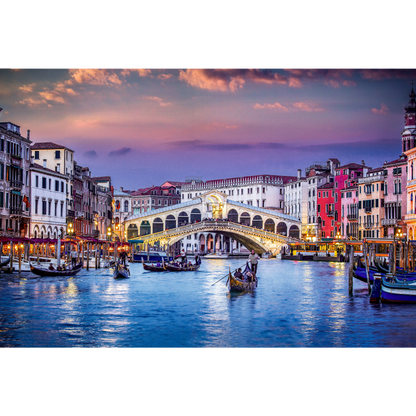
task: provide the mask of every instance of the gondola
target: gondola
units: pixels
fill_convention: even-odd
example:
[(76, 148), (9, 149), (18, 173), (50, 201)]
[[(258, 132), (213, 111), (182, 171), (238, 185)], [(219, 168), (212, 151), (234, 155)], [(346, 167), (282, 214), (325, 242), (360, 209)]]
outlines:
[(398, 279), (391, 279), (383, 278), (381, 285), (381, 293), (380, 298), (381, 302), (386, 303), (416, 303), (416, 282), (402, 281), (398, 281)]
[(119, 263), (118, 262), (113, 273), (113, 278), (116, 279), (120, 279), (129, 278), (130, 276), (130, 271), (127, 266), (125, 266)]
[(32, 264), (30, 264), (30, 268), (31, 272), (37, 275), (46, 277), (61, 276), (72, 276), (77, 274), (82, 268), (82, 263), (78, 263), (76, 266), (70, 269), (62, 270), (51, 270), (48, 268), (41, 267), (35, 266)]
[(229, 287), (230, 292), (235, 291), (237, 292), (252, 291), (257, 288), (257, 278), (254, 274), (254, 281), (249, 281), (248, 272), (253, 273), (252, 272), (247, 262), (246, 267), (242, 273), (244, 277), (244, 280), (237, 278), (232, 275), (231, 271), (229, 271), (229, 277), (227, 281), (228, 289)]
[(147, 265), (145, 264), (143, 259), (142, 258), (142, 262), (144, 270), (158, 272), (162, 272), (166, 271), (163, 265), (163, 261), (161, 266), (154, 266), (153, 264), (149, 265)]
[(0, 262), (0, 268), (5, 266), (9, 264), (10, 260), (10, 257), (8, 258), (2, 262)]
[(182, 271), (184, 272), (189, 271), (197, 271), (200, 267), (200, 263), (195, 265), (187, 265), (186, 267), (182, 267), (181, 264), (175, 265), (177, 264), (166, 263), (165, 265), (165, 269), (171, 271), (179, 272)]
[[(176, 257), (182, 257), (182, 262), (180, 263), (164, 263), (165, 270), (173, 271), (177, 272), (182, 271), (196, 271), (200, 268), (201, 262), (201, 258), (198, 256), (195, 257), (195, 264), (188, 264), (186, 261), (186, 256), (182, 255)], [(187, 265), (184, 268), (183, 265)]]

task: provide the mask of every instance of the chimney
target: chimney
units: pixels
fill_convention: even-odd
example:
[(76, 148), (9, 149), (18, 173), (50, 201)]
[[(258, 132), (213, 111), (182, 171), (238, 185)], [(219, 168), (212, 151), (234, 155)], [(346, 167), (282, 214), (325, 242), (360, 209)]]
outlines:
[(31, 156), (30, 160), (30, 164), (33, 165), (34, 163), (34, 156)]
[(300, 169), (298, 169), (297, 172), (297, 179), (299, 180), (301, 178), (301, 174), (302, 170)]
[(123, 192), (123, 187), (120, 187), (121, 192)]
[(27, 139), (30, 140), (30, 131), (28, 128), (27, 133)]
[(362, 165), (365, 166), (365, 163), (363, 159), (362, 161)]

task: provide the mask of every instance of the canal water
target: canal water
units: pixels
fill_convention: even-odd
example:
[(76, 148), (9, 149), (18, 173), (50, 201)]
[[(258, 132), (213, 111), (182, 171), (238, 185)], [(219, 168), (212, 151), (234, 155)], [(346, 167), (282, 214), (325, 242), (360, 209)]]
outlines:
[(387, 305), (369, 304), (367, 285), (354, 279), (354, 294), (351, 298), (348, 293), (348, 265), (341, 263), (296, 262), (271, 259), (259, 261), (259, 284), (255, 293), (229, 294), (225, 285), (226, 279), (214, 285), (213, 283), (244, 262), (240, 260), (202, 260), (200, 271), (176, 273), (172, 272), (158, 273), (144, 271), (141, 264), (131, 264), (131, 278), (115, 281), (109, 271), (84, 270), (78, 276), (61, 278), (39, 277), (29, 273), (18, 275), (0, 274), (0, 347), (416, 347), (416, 305)]

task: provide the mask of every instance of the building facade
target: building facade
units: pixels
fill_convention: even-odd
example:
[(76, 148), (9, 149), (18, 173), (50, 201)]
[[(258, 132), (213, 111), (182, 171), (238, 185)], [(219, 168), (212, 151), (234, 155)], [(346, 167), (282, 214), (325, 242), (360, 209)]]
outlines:
[(65, 237), (66, 233), (66, 208), (67, 199), (65, 186), (67, 180), (67, 176), (34, 163), (30, 168), (31, 193), (30, 204), (30, 213), (31, 217), (30, 230), (30, 238), (50, 238)]
[(336, 229), (334, 221), (334, 182), (329, 182), (323, 185), (322, 185), (317, 188), (317, 221), (319, 225), (320, 234), (320, 238), (330, 238), (336, 236), (335, 231)]
[(367, 176), (358, 180), (358, 188), (359, 230), (359, 239), (370, 238), (380, 238), (384, 237), (383, 232), (382, 220), (384, 219), (384, 170), (383, 166), (378, 168), (369, 170)]
[(384, 183), (384, 218), (382, 219), (383, 233), (383, 237), (393, 237), (399, 227), (403, 233), (406, 233), (405, 218), (407, 210), (407, 155), (401, 155), (400, 158), (390, 162), (386, 162), (383, 166)]
[(344, 188), (340, 190), (341, 198), (341, 228), (340, 233), (343, 239), (358, 239), (359, 234), (358, 219), (359, 215), (358, 204), (358, 184), (353, 180), (349, 180), (351, 181), (346, 181), (346, 184)]
[(51, 142), (36, 142), (31, 147), (31, 152), (34, 159), (34, 163), (38, 164), (45, 168), (55, 171), (64, 175), (66, 175), (65, 191), (67, 200), (66, 207), (67, 207), (66, 218), (67, 223), (73, 223), (75, 219), (73, 192), (74, 160), (74, 151), (62, 145)]
[(20, 126), (9, 122), (0, 122), (0, 235), (15, 237), (28, 237), (29, 233), (30, 215), (29, 209), (30, 191), (30, 180), (29, 176), (30, 156), (30, 132), (28, 131), (27, 137), (23, 137), (20, 133)]
[(405, 221), (406, 225), (406, 232), (408, 240), (414, 240), (416, 233), (416, 210), (415, 206), (416, 194), (416, 170), (415, 172), (416, 159), (416, 96), (412, 87), (411, 93), (409, 95), (409, 101), (404, 108), (405, 110), (405, 125), (401, 134), (402, 138), (402, 148), (403, 152), (407, 157), (407, 177), (406, 192), (407, 196)]

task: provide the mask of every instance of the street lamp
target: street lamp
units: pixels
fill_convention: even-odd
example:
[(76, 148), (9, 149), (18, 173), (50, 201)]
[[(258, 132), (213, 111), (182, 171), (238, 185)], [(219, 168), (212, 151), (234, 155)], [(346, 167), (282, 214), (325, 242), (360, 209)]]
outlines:
[(70, 238), (74, 233), (73, 223), (69, 223), (67, 226), (67, 233)]
[(107, 237), (108, 241), (111, 241), (112, 232), (112, 228), (110, 227), (108, 227), (107, 230)]

